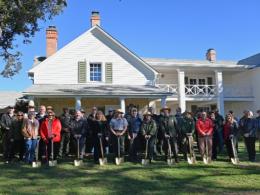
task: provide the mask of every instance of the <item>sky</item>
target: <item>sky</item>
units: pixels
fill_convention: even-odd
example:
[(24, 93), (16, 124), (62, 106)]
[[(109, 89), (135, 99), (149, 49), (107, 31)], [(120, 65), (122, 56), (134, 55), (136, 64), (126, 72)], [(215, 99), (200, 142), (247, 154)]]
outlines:
[[(61, 14), (50, 21), (39, 21), (41, 29), (32, 39), (32, 44), (24, 45), (19, 42), (20, 37), (17, 38), (18, 48), (23, 54), (21, 59), (23, 67), (19, 74), (10, 79), (0, 77), (0, 91), (22, 91), (32, 84), (27, 75), (28, 70), (32, 67), (34, 56), (46, 56), (46, 50), (45, 31), (48, 26), (53, 25), (57, 27), (59, 35), (58, 44), (59, 49), (63, 47), (90, 28), (90, 17), (92, 11), (99, 11), (101, 18), (101, 27), (124, 45), (141, 57), (173, 58), (178, 59), (194, 59), (203, 60), (207, 49), (214, 48), (217, 53), (217, 60), (233, 60), (237, 61), (260, 52), (260, 0), (214, 0), (210, 1), (206, 0), (67, 0), (68, 5)], [(1, 64), (0, 68), (3, 68), (3, 64), (0, 60)]]

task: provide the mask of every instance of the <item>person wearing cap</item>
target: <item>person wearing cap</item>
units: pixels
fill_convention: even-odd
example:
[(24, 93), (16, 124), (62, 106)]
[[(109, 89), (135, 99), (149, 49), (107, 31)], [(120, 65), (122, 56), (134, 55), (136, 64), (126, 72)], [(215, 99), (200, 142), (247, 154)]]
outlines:
[(184, 155), (184, 158), (186, 161), (187, 155), (189, 153), (193, 151), (189, 151), (189, 141), (188, 136), (193, 136), (195, 129), (195, 122), (192, 116), (192, 113), (187, 111), (183, 113), (185, 114), (184, 115), (181, 119), (179, 123), (180, 133), (181, 147), (180, 147)]
[(86, 143), (86, 152), (88, 153), (92, 153), (93, 147), (94, 147), (93, 138), (92, 139), (95, 126), (94, 124), (97, 118), (97, 107), (95, 106), (93, 106), (91, 110), (91, 113), (88, 115), (87, 120), (89, 128), (88, 132), (87, 130)]
[(249, 161), (254, 162), (255, 162), (256, 158), (255, 144), (256, 138), (256, 127), (257, 129), (256, 121), (253, 117), (253, 113), (252, 111), (248, 111), (245, 118), (243, 126), (242, 131), (241, 133), (243, 134), (246, 147), (248, 153), (248, 157)]
[(48, 116), (42, 123), (40, 127), (40, 134), (41, 138), (45, 144), (45, 148), (46, 148), (45, 152), (46, 156), (46, 159), (49, 159), (51, 154), (52, 140), (53, 142), (54, 159), (55, 161), (59, 151), (59, 146), (61, 138), (61, 123), (59, 119), (55, 117), (55, 113), (51, 110), (48, 111)]
[(35, 157), (35, 149), (37, 144), (37, 140), (39, 128), (39, 123), (37, 119), (35, 117), (36, 115), (34, 111), (29, 111), (28, 114), (28, 118), (25, 119), (23, 125), (22, 129), (22, 133), (24, 137), (25, 141), (25, 162), (28, 163), (32, 163)]
[(178, 156), (178, 147), (177, 142), (178, 130), (176, 117), (170, 114), (171, 110), (169, 107), (165, 107), (160, 110), (163, 112), (163, 116), (161, 118), (160, 116), (160, 121), (159, 123), (162, 133), (164, 137), (163, 145), (163, 149), (165, 154), (165, 158), (167, 159), (169, 149), (168, 146), (168, 139), (169, 139), (171, 147), (171, 151), (173, 151), (174, 156), (175, 160), (178, 164), (179, 161)]
[(128, 123), (126, 119), (123, 116), (124, 113), (123, 112), (121, 109), (117, 109), (115, 112), (115, 117), (111, 120), (109, 126), (110, 124), (110, 128), (112, 135), (112, 141), (113, 151), (116, 157), (117, 155), (118, 157), (118, 143), (117, 139), (119, 136), (120, 146), (120, 154), (124, 154), (124, 141), (125, 137), (123, 136), (126, 132), (127, 131)]
[(61, 139), (59, 151), (59, 156), (61, 159), (64, 155), (67, 156), (69, 155), (70, 147), (69, 149), (70, 141), (70, 129), (71, 115), (69, 113), (69, 109), (67, 108), (63, 108), (63, 114), (59, 117), (61, 124), (62, 127), (61, 132)]
[(140, 130), (142, 122), (142, 120), (138, 115), (137, 107), (136, 109), (135, 107), (131, 109), (131, 114), (128, 119), (127, 121), (128, 123), (128, 139), (130, 143), (129, 152), (130, 161), (135, 162), (137, 161), (137, 152), (139, 143), (138, 143), (139, 141), (138, 137)]
[(24, 113), (20, 111), (18, 111), (15, 119), (12, 123), (11, 128), (11, 143), (12, 153), (11, 158), (13, 158), (17, 151), (19, 155), (19, 161), (21, 161), (23, 160), (24, 152), (24, 138), (22, 134), (22, 130), (24, 119)]
[(80, 158), (83, 159), (85, 152), (85, 147), (87, 131), (89, 130), (89, 128), (87, 120), (83, 118), (83, 115), (80, 110), (76, 110), (75, 113), (75, 117), (71, 120), (70, 124), (71, 134), (73, 137), (74, 138), (73, 141), (75, 148), (77, 148), (77, 139), (79, 139), (79, 148)]
[(141, 127), (141, 135), (143, 136), (143, 140), (147, 140), (148, 138), (148, 157), (151, 163), (152, 159), (153, 161), (154, 147), (156, 138), (157, 126), (155, 120), (153, 120), (152, 116), (154, 115), (150, 112), (146, 112), (143, 114), (144, 118)]
[(10, 131), (13, 120), (15, 120), (14, 111), (14, 107), (12, 106), (8, 106), (8, 108), (7, 113), (3, 114), (0, 121), (0, 124), (2, 128), (3, 132), (3, 137), (2, 141), (3, 147), (3, 157), (6, 164), (9, 163), (9, 162), (11, 158), (11, 142), (10, 144), (11, 138), (11, 131)]
[[(202, 112), (201, 113), (201, 118), (199, 118), (196, 122), (196, 128), (198, 137), (199, 147), (202, 159), (206, 154), (210, 155), (207, 157), (210, 159), (211, 159), (212, 153), (212, 143), (213, 127), (213, 123), (211, 119), (207, 117), (207, 113), (204, 111)], [(208, 150), (207, 152), (206, 152), (206, 142), (207, 140)]]

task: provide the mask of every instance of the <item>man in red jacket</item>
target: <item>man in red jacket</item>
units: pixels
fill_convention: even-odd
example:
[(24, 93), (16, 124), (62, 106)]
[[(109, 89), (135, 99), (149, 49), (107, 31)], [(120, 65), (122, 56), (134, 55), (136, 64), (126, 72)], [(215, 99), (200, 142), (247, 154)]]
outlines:
[(198, 119), (196, 123), (196, 128), (198, 135), (199, 147), (202, 158), (203, 158), (206, 153), (206, 142), (207, 140), (209, 159), (211, 159), (212, 151), (212, 142), (213, 128), (213, 124), (211, 119), (207, 118), (207, 114), (206, 112), (202, 112), (201, 114), (201, 118)]
[(60, 137), (61, 128), (61, 124), (59, 119), (55, 117), (55, 113), (53, 111), (49, 111), (48, 113), (48, 117), (43, 121), (40, 128), (40, 132), (41, 138), (44, 142), (46, 145), (46, 152), (47, 158), (48, 160), (51, 154), (51, 141), (53, 138), (54, 149), (53, 147), (54, 153), (54, 161), (56, 158), (58, 153), (61, 136)]

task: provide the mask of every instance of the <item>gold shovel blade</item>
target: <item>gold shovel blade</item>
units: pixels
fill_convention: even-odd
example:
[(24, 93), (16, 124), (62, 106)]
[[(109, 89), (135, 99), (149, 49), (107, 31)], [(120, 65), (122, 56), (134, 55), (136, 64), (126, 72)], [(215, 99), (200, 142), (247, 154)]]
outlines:
[(35, 168), (41, 167), (41, 162), (37, 161), (33, 161), (35, 162), (32, 162), (32, 167)]
[(231, 160), (232, 164), (236, 165), (239, 164), (239, 160), (236, 158), (231, 158)]
[(107, 158), (99, 158), (99, 164), (102, 165), (106, 165), (107, 163)]
[(124, 158), (117, 158), (119, 157), (115, 158), (116, 165), (119, 165), (124, 162)]
[(57, 160), (50, 160), (49, 162), (49, 166), (52, 167), (56, 166), (57, 164)]
[(168, 158), (167, 161), (168, 166), (169, 165), (173, 165), (174, 164), (173, 159)]
[(82, 166), (83, 164), (83, 160), (74, 160), (74, 166)]
[(148, 159), (142, 159), (141, 163), (142, 165), (146, 165), (150, 164), (150, 160)]

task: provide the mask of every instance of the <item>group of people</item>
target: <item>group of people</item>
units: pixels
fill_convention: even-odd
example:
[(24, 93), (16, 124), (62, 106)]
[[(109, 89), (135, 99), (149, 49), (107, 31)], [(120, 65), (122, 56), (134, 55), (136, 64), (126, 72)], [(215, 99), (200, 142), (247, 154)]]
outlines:
[(260, 128), (260, 111), (257, 112), (259, 116), (254, 119), (252, 111), (244, 111), (244, 116), (238, 121), (231, 110), (225, 118), (219, 114), (217, 110), (207, 113), (203, 111), (195, 114), (187, 111), (182, 113), (180, 108), (176, 108), (176, 115), (171, 114), (171, 110), (168, 106), (162, 108), (159, 115), (155, 114), (153, 108), (148, 108), (148, 111), (140, 115), (136, 106), (131, 106), (128, 112), (124, 113), (119, 109), (115, 110), (109, 109), (109, 113), (105, 116), (103, 112), (94, 107), (89, 115), (86, 117), (84, 110), (76, 110), (72, 112), (67, 108), (64, 107), (62, 116), (56, 116), (54, 111), (51, 106), (41, 105), (37, 114), (34, 107), (29, 105), (27, 114), (20, 111), (15, 112), (14, 107), (9, 106), (7, 113), (2, 115), (0, 123), (3, 136), (3, 156), (5, 163), (9, 163), (13, 161), (15, 154), (19, 154), (19, 160), (28, 163), (32, 163), (36, 158), (44, 162), (50, 159), (64, 158), (72, 153), (79, 154), (78, 158), (83, 159), (86, 153), (93, 153), (93, 159), (96, 164), (102, 156), (102, 150), (106, 153), (114, 153), (115, 157), (122, 155), (128, 154), (130, 162), (138, 162), (140, 158), (139, 154), (145, 150), (147, 151), (147, 158), (151, 161), (155, 160), (154, 155), (160, 155), (165, 156), (166, 161), (172, 155), (177, 164), (179, 161), (179, 153), (183, 153), (185, 160), (193, 151), (193, 138), (197, 141), (200, 154), (202, 158), (206, 155), (212, 160), (216, 160), (218, 153), (223, 152), (224, 145), (226, 145), (228, 155), (230, 159), (234, 157), (234, 151), (232, 147), (232, 143), (237, 146), (237, 142), (239, 135), (243, 135), (248, 154), (249, 160), (253, 162), (256, 160), (255, 144)]

